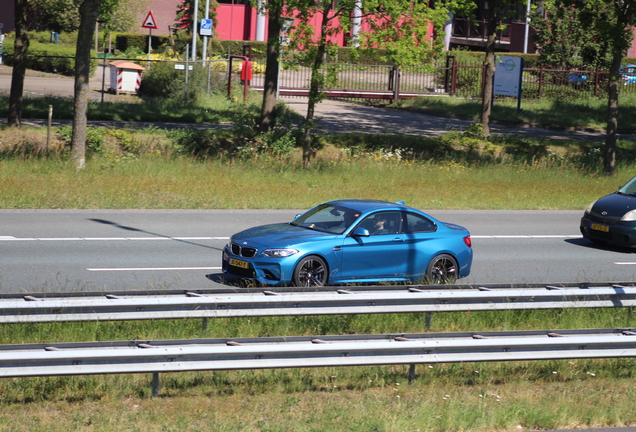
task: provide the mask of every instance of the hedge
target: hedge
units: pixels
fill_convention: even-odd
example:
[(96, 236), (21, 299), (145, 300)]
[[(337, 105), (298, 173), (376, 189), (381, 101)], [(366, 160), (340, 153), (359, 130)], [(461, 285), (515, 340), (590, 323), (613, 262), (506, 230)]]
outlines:
[[(73, 76), (75, 72), (75, 58), (76, 48), (72, 47), (47, 43), (30, 42), (27, 54), (27, 68), (34, 70), (52, 73), (58, 73), (64, 75)], [(13, 66), (14, 40), (6, 37), (3, 46), (3, 63), (10, 66)], [(90, 71), (91, 75), (96, 70), (98, 62), (94, 51), (91, 51)]]

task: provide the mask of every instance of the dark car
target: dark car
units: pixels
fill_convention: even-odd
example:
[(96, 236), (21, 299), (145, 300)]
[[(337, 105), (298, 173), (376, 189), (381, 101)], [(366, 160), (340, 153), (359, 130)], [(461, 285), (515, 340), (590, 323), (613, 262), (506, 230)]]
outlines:
[(222, 266), (225, 273), (269, 285), (302, 286), (306, 287), (339, 284), (398, 282), (452, 283), (470, 273), (473, 255), (470, 234), (465, 228), (454, 224), (442, 222), (401, 202), (390, 202), (375, 200), (347, 199), (329, 201), (316, 206), (289, 222), (255, 227), (233, 235), (223, 251)]
[(636, 176), (612, 194), (603, 197), (591, 203), (586, 210), (580, 224), (580, 229), (583, 237), (597, 244), (610, 243), (629, 246), (636, 245)]

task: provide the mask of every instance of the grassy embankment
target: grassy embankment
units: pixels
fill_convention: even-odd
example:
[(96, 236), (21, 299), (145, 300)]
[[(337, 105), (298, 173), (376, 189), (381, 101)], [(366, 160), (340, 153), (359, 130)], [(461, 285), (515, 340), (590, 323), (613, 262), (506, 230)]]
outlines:
[[(55, 152), (42, 152), (43, 131), (1, 131), (4, 157), (0, 158), (0, 208), (305, 208), (320, 201), (342, 196), (399, 199), (422, 209), (581, 209), (596, 197), (613, 190), (634, 173), (633, 143), (623, 142), (617, 177), (601, 176), (598, 147), (587, 143), (539, 142), (506, 138), (487, 143), (468, 133), (450, 133), (442, 139), (426, 140), (407, 138), (355, 136), (330, 137), (310, 170), (301, 170), (296, 153), (280, 156), (265, 153), (248, 159), (221, 153), (215, 158), (191, 157), (179, 136), (148, 128), (138, 132), (107, 134), (93, 150), (85, 171), (77, 172), (64, 154), (62, 139), (56, 142)], [(117, 430), (312, 431), (338, 430), (359, 431), (503, 431), (626, 425), (636, 424), (633, 408), (635, 360), (623, 359), (436, 365), (418, 365), (416, 382), (407, 386), (408, 366), (334, 368), (269, 371), (201, 372), (162, 375), (160, 398), (150, 399), (150, 375), (10, 379), (0, 380), (0, 430)], [(429, 331), (423, 314), (233, 319), (214, 320), (203, 330), (200, 320), (117, 323), (20, 324), (0, 326), (0, 343), (141, 339), (420, 332)], [(433, 315), (430, 332), (512, 329), (604, 328), (634, 326), (628, 309), (456, 313)], [(398, 152), (395, 141), (405, 146)]]

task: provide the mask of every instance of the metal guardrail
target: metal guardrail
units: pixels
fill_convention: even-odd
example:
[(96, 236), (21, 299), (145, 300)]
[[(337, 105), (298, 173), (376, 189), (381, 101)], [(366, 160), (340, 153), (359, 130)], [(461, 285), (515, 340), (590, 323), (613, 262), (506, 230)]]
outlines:
[(154, 372), (154, 385), (158, 387), (158, 373), (204, 370), (226, 370), (307, 367), (325, 367), (402, 364), (410, 364), (414, 375), (414, 364), (467, 362), (636, 357), (636, 329), (631, 328), (611, 329), (442, 333), (265, 338), (134, 341), (9, 345), (0, 346), (0, 377), (11, 377), (139, 373)]
[(102, 293), (89, 297), (82, 293), (76, 296), (49, 294), (47, 298), (34, 295), (24, 295), (20, 298), (6, 296), (0, 297), (0, 323), (19, 323), (106, 320), (124, 320), (279, 316), (323, 315), (336, 314), (427, 313), (436, 312), (574, 308), (636, 307), (636, 288), (632, 282), (607, 285), (530, 285), (523, 288), (504, 288), (500, 285), (475, 287), (469, 286), (454, 286), (452, 290), (438, 286), (350, 287), (338, 288), (326, 287), (321, 291), (262, 290), (243, 293), (227, 293), (222, 290), (172, 291), (157, 294), (133, 292)]
[[(152, 395), (157, 397), (159, 389), (159, 373), (204, 370), (227, 370), (275, 368), (409, 364), (409, 383), (415, 378), (415, 364), (437, 363), (593, 358), (636, 357), (636, 330), (631, 328), (617, 329), (441, 333), (216, 339), (162, 340), (0, 345), (0, 377), (21, 377), (101, 374), (152, 373)], [(63, 321), (172, 318), (409, 312), (434, 312), (464, 310), (544, 309), (566, 307), (630, 307), (636, 304), (636, 288), (632, 282), (609, 284), (589, 284), (525, 285), (522, 289), (499, 284), (486, 287), (454, 286), (450, 289), (439, 286), (377, 286), (315, 289), (281, 288), (276, 291), (248, 288), (209, 289), (192, 291), (168, 290), (151, 294), (139, 291), (112, 293), (69, 293), (30, 295), (0, 294), (0, 323)]]

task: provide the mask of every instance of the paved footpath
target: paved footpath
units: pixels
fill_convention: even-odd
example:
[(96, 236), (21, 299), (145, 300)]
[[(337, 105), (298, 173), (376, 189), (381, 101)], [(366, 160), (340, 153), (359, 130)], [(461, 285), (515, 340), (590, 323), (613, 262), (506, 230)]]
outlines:
[[(315, 115), (319, 120), (317, 130), (329, 133), (382, 133), (431, 137), (440, 135), (451, 130), (464, 131), (473, 121), (450, 117), (416, 113), (333, 100), (326, 100), (316, 106)], [(580, 140), (602, 144), (605, 139), (605, 131), (573, 131), (536, 128), (527, 125), (521, 126), (513, 126), (490, 124), (493, 135), (513, 135), (550, 140)], [(197, 123), (130, 122), (126, 121), (97, 121), (88, 121), (89, 126), (117, 128), (143, 128), (151, 126), (167, 129), (207, 129), (232, 128), (230, 123), (215, 124)], [(282, 99), (289, 107), (305, 117), (307, 109), (307, 98), (286, 97)], [(46, 119), (22, 119), (22, 125), (31, 127), (46, 126)], [(52, 126), (71, 125), (71, 120), (52, 120)], [(636, 140), (636, 135), (619, 135), (620, 139)], [(5, 118), (0, 120), (0, 124), (7, 122)]]
[[(413, 113), (392, 109), (380, 108), (345, 102), (327, 100), (316, 106), (316, 117), (321, 119), (319, 125), (330, 132), (345, 133), (357, 132), (378, 133), (390, 133), (433, 137), (451, 130), (463, 131), (474, 121), (419, 113)], [(498, 135), (506, 134), (556, 140), (580, 140), (603, 143), (605, 139), (605, 131), (574, 131), (542, 129), (526, 125), (520, 126), (511, 126), (491, 124), (491, 130), (493, 134)], [(307, 107), (307, 98), (283, 98), (286, 104), (302, 115), (306, 115)], [(636, 140), (636, 135), (621, 135), (620, 138)]]

